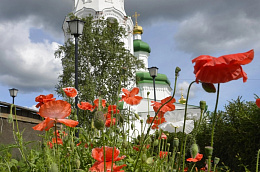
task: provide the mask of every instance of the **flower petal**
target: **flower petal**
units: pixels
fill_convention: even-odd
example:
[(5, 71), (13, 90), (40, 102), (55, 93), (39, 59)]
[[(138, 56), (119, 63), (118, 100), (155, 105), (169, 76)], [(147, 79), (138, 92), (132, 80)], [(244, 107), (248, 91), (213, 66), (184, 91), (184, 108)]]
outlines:
[(58, 122), (65, 124), (67, 126), (72, 127), (76, 127), (77, 126), (79, 122), (77, 121), (76, 121), (69, 119), (57, 119), (57, 123)]
[(67, 102), (62, 100), (59, 100), (55, 101), (50, 101), (42, 105), (39, 111), (40, 116), (45, 117), (47, 117), (57, 119), (63, 119), (69, 116), (71, 112), (71, 105)]

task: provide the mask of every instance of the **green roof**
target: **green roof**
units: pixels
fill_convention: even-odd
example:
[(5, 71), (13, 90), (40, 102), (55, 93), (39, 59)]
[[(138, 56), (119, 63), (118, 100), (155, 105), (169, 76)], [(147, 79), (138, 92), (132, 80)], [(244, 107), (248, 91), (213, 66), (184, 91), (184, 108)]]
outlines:
[(133, 42), (134, 48), (134, 52), (140, 51), (144, 51), (150, 53), (151, 52), (151, 48), (150, 47), (147, 43), (142, 41), (143, 40), (134, 40)]
[[(153, 79), (150, 75), (149, 72), (142, 72), (138, 71), (140, 72), (136, 72), (136, 76), (137, 84), (142, 83), (153, 83)], [(165, 74), (158, 74), (156, 78), (155, 76), (155, 84), (159, 84), (168, 85), (170, 86), (171, 83), (170, 82)]]

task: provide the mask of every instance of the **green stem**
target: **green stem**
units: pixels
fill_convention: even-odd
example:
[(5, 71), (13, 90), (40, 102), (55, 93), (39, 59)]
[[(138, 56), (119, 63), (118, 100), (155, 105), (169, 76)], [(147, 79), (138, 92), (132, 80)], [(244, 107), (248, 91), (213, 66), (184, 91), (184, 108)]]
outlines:
[(105, 143), (105, 136), (103, 132), (103, 130), (101, 131), (102, 133), (102, 138), (103, 146), (103, 150), (104, 164), (104, 171), (108, 171), (106, 169), (106, 156)]
[[(181, 144), (181, 148), (180, 152), (183, 156), (183, 164), (182, 171), (184, 171), (185, 155), (185, 149), (187, 136), (186, 134), (185, 140), (185, 144), (183, 145), (185, 130), (186, 123), (187, 113), (187, 108), (189, 96), (190, 89), (193, 83), (195, 83), (195, 81), (194, 81), (192, 82), (191, 82), (188, 88), (186, 100), (185, 109), (184, 119), (183, 130), (182, 140)], [(178, 161), (177, 170), (179, 170), (180, 163), (181, 159), (181, 156), (180, 156)]]
[(214, 133), (216, 118), (217, 109), (219, 97), (220, 83), (218, 83), (217, 94), (216, 102), (215, 107), (215, 108), (213, 116), (212, 128), (211, 137), (211, 146), (213, 149), (213, 143)]
[(152, 121), (151, 122), (151, 123), (148, 128), (147, 132), (144, 138), (144, 142), (142, 142), (140, 146), (140, 150), (137, 157), (135, 161), (134, 170), (135, 171), (136, 169), (138, 160), (140, 156), (141, 152), (143, 148), (143, 145), (148, 136), (152, 125), (154, 121), (157, 116), (157, 115), (163, 106), (165, 105), (173, 99), (175, 95), (176, 89), (177, 79), (178, 75), (175, 75), (175, 81), (173, 94), (171, 98), (163, 104), (161, 106), (155, 114), (155, 115)]

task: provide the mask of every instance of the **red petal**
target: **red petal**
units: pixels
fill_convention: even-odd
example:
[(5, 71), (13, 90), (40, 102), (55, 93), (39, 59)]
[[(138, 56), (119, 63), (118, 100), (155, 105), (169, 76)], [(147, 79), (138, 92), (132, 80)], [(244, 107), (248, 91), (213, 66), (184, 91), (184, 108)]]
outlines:
[(139, 93), (139, 88), (135, 87), (131, 90), (131, 91), (129, 96), (132, 97), (133, 97)]
[(55, 101), (50, 101), (42, 105), (39, 111), (40, 116), (45, 117), (47, 117), (57, 119), (63, 119), (70, 115), (71, 111), (71, 105), (67, 102), (62, 100), (59, 100)]
[(259, 98), (257, 99), (256, 100), (256, 104), (258, 107), (259, 109), (260, 107), (260, 98)]
[(69, 119), (57, 119), (57, 123), (58, 122), (65, 124), (67, 126), (72, 127), (76, 127), (77, 126), (79, 122), (77, 121), (76, 121)]

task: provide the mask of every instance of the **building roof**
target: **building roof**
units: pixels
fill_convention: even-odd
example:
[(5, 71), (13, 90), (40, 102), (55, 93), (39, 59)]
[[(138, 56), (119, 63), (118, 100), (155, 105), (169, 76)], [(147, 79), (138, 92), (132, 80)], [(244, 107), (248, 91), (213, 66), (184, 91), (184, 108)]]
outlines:
[(150, 53), (151, 51), (151, 49), (149, 45), (145, 42), (141, 40), (138, 39), (133, 41), (134, 48), (134, 52), (141, 51), (147, 52)]
[[(149, 72), (137, 71), (136, 74), (137, 81), (138, 85), (140, 83), (153, 83), (153, 79), (150, 75)], [(158, 84), (169, 85), (169, 87), (171, 83), (170, 82), (165, 74), (158, 74), (156, 78), (155, 76), (155, 83)]]

